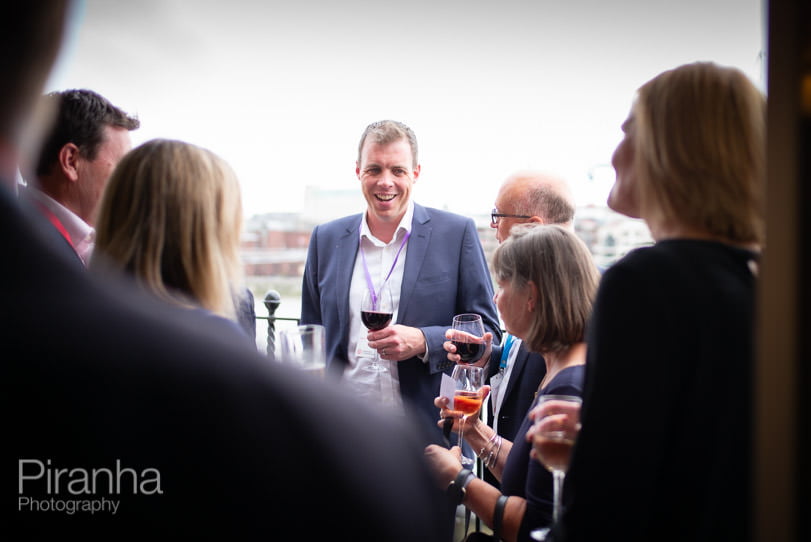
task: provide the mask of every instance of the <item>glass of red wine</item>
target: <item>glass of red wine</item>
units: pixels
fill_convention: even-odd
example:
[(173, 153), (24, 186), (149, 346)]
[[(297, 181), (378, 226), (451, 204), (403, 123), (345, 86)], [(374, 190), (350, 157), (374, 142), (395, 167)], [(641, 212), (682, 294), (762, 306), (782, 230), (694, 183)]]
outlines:
[(464, 426), (467, 419), (479, 412), (483, 401), (482, 392), (482, 387), (484, 383), (484, 369), (473, 365), (456, 364), (452, 373), (452, 377), (455, 383), (454, 399), (450, 409), (461, 414), (459, 429), (459, 445), (462, 450), (461, 461), (463, 465), (468, 466), (473, 464), (474, 460), (465, 456), (462, 445), (464, 437)]
[(454, 315), (452, 326), (452, 342), (456, 349), (456, 353), (460, 356), (462, 363), (472, 363), (479, 360), (484, 352), (485, 346), (483, 336), (485, 332), (482, 319), (479, 314), (469, 313)]
[[(361, 304), (361, 319), (366, 328), (370, 331), (378, 331), (388, 326), (392, 320), (393, 312), (393, 306), (390, 289), (386, 282), (378, 289), (372, 290), (367, 288), (364, 292), (364, 294)], [(379, 353), (375, 351), (371, 364), (366, 366), (366, 370), (377, 371), (387, 371), (388, 369), (379, 363)]]

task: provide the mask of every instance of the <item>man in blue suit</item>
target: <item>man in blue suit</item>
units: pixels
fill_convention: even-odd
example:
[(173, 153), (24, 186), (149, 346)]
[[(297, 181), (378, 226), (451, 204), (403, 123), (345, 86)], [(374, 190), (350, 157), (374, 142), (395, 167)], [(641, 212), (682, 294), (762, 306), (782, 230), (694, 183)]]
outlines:
[[(412, 130), (400, 122), (385, 120), (368, 125), (360, 140), (356, 170), (367, 205), (366, 211), (317, 226), (312, 232), (303, 280), (301, 323), (324, 324), (327, 335), (328, 373), (340, 378), (373, 407), (384, 405), (418, 419), (420, 424), (431, 431), (432, 442), (443, 444), (441, 432), (437, 426), (438, 412), (432, 401), (439, 395), (441, 375), (453, 367), (443, 348), (445, 330), (449, 328), (456, 313), (479, 313), (487, 330), (500, 339), (500, 327), (493, 299), (493, 284), (473, 219), (422, 206), (411, 201), (412, 189), (420, 174), (416, 138)], [(369, 332), (361, 320), (361, 300), (365, 289), (378, 295), (382, 287), (388, 287), (392, 294), (394, 311), (391, 323), (381, 330)], [(380, 369), (375, 370), (372, 361), (376, 351), (380, 357)]]
[[(501, 345), (494, 345), (487, 368), (488, 382), (492, 387), (487, 406), (487, 422), (503, 438), (512, 441), (525, 437), (516, 434), (546, 373), (545, 360), (541, 354), (528, 352), (520, 338), (508, 335), (503, 338)], [(570, 189), (565, 181), (555, 176), (535, 171), (519, 171), (506, 178), (497, 195), (491, 217), (491, 226), (495, 231), (498, 242), (502, 242), (508, 237), (513, 226), (517, 224), (530, 223), (559, 224), (572, 229), (575, 209)], [(500, 482), (485, 468), (484, 479), (498, 488)]]

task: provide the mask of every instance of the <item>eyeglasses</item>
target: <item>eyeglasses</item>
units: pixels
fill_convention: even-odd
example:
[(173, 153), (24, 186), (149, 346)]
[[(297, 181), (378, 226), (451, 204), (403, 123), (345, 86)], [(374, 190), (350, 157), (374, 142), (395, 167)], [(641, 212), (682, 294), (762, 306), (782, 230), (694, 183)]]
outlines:
[(497, 226), (499, 222), (500, 218), (514, 218), (527, 219), (532, 218), (531, 216), (523, 215), (512, 214), (498, 213), (495, 207), (491, 212), (491, 221), (492, 225)]

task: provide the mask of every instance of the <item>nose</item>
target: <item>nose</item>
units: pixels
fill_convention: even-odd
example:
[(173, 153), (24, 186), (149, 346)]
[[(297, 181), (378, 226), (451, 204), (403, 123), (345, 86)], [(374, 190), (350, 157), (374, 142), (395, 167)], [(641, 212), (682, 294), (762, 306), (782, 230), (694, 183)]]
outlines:
[(390, 186), (394, 186), (394, 174), (387, 170), (384, 170), (380, 175), (377, 181), (379, 185)]

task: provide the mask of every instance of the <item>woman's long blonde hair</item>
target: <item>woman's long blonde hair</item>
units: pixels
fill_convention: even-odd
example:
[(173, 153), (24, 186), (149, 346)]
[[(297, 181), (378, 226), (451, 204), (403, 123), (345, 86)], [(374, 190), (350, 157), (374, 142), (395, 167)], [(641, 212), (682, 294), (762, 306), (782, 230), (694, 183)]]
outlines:
[(92, 267), (118, 270), (132, 274), (140, 285), (166, 301), (188, 307), (200, 306), (231, 319), (235, 316), (233, 290), (242, 277), (239, 247), (242, 224), (242, 208), (240, 188), (235, 174), (226, 162), (209, 150), (181, 141), (154, 139), (141, 145), (126, 155), (117, 166), (105, 190), (100, 207)]

